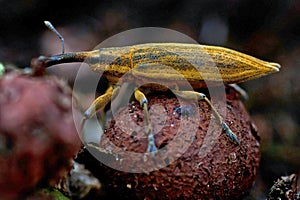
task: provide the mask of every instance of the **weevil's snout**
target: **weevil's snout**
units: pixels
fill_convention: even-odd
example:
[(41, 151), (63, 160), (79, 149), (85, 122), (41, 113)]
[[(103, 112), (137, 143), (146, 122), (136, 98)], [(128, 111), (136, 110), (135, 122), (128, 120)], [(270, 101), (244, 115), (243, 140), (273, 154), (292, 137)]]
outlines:
[(45, 63), (45, 67), (47, 67), (57, 64), (61, 62), (61, 57), (59, 56), (49, 56), (51, 57), (45, 56), (39, 56), (38, 59), (39, 62), (44, 63)]
[(51, 56), (49, 57), (45, 56), (41, 56), (37, 59), (41, 62), (44, 62), (46, 67), (47, 67), (58, 64), (74, 62), (84, 62), (84, 60), (88, 58), (90, 54), (89, 52), (70, 52), (72, 53), (67, 53), (56, 55)]

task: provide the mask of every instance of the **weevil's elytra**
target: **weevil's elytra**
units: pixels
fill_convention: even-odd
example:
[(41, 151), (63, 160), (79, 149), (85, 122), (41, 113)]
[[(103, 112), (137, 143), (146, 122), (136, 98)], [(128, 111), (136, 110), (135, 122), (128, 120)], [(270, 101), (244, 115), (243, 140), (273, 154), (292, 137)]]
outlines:
[[(207, 82), (211, 83), (210, 85), (219, 86), (217, 85), (239, 83), (261, 77), (279, 71), (280, 65), (276, 63), (267, 62), (237, 51), (222, 47), (193, 44), (169, 43), (148, 43), (121, 47), (102, 48), (93, 51), (66, 53), (49, 57), (40, 57), (40, 61), (44, 62), (46, 66), (70, 62), (86, 62), (94, 72), (104, 75), (109, 81), (111, 85), (105, 94), (97, 98), (85, 113), (85, 119), (91, 118), (98, 110), (103, 108), (115, 94), (114, 90), (120, 86), (111, 87), (119, 82), (120, 78), (124, 82), (136, 83), (140, 81), (137, 85), (154, 81), (161, 80), (165, 85), (161, 87), (156, 85), (154, 89), (159, 90), (168, 86), (174, 86), (174, 82), (180, 89), (180, 86), (188, 81), (194, 89), (199, 89), (205, 87)], [(239, 144), (239, 140), (222, 118), (205, 94), (193, 91), (183, 91), (175, 90), (175, 94), (180, 97), (187, 99), (195, 99), (206, 102), (210, 107), (215, 117), (220, 125), (231, 141)], [(152, 152), (157, 150), (152, 131), (148, 109), (148, 102), (146, 97), (140, 89), (136, 87), (134, 96), (143, 108), (145, 117), (145, 131), (148, 137), (148, 150)], [(151, 87), (151, 83), (146, 86)]]

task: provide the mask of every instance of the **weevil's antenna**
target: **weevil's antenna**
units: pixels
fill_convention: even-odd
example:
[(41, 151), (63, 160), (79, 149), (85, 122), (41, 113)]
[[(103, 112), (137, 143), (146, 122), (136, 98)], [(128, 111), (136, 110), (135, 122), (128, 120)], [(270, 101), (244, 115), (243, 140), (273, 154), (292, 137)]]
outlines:
[(44, 21), (44, 24), (53, 32), (58, 36), (61, 41), (62, 47), (62, 54), (64, 54), (64, 38), (62, 36), (55, 28), (51, 23), (52, 22), (46, 21)]

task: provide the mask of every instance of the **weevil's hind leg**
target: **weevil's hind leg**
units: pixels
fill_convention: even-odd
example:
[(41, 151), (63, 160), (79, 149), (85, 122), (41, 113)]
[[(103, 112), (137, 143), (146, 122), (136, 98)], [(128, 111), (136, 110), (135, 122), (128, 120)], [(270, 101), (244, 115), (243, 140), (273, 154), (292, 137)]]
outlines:
[(244, 101), (248, 100), (248, 95), (246, 91), (238, 85), (236, 84), (228, 84), (230, 85), (228, 86), (232, 88), (240, 94), (242, 101)]
[(154, 154), (157, 150), (157, 148), (155, 144), (154, 135), (153, 136), (152, 129), (150, 119), (150, 115), (148, 111), (148, 101), (146, 97), (139, 89), (135, 89), (134, 95), (136, 100), (139, 101), (139, 102), (142, 107), (144, 112), (145, 126), (145, 131), (147, 135), (148, 139), (148, 143), (147, 152), (151, 152), (152, 154), (153, 157), (154, 155)]
[(240, 144), (238, 139), (237, 137), (232, 131), (220, 115), (215, 108), (211, 103), (209, 99), (207, 98), (205, 94), (193, 91), (175, 91), (177, 90), (173, 91), (175, 94), (185, 99), (196, 99), (201, 101), (205, 101), (208, 104), (212, 111), (215, 117), (218, 121), (222, 128), (228, 136), (230, 140), (235, 142), (235, 143), (239, 145)]

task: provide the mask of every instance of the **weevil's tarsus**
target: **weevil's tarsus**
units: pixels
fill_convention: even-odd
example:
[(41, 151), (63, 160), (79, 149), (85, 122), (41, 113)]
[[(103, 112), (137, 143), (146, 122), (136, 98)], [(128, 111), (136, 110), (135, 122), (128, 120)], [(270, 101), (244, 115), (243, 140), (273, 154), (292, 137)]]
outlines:
[(53, 32), (58, 36), (61, 41), (62, 50), (62, 54), (64, 54), (65, 49), (64, 48), (64, 39), (63, 37), (56, 29), (51, 23), (52, 22), (46, 21), (44, 21), (44, 23), (47, 27), (47, 28)]
[(154, 157), (155, 153), (157, 150), (155, 143), (154, 134), (153, 136), (152, 129), (150, 119), (150, 115), (148, 109), (148, 101), (145, 95), (140, 90), (136, 88), (134, 94), (136, 100), (139, 101), (139, 102), (142, 107), (144, 112), (145, 126), (145, 131), (148, 139), (148, 143), (147, 152), (150, 152), (152, 157)]
[(225, 122), (221, 122), (223, 123), (221, 125), (223, 129), (231, 141), (235, 142), (237, 145), (240, 145), (240, 143), (237, 137), (231, 130)]
[(232, 131), (215, 108), (211, 103), (209, 99), (207, 98), (205, 94), (193, 91), (180, 91), (174, 90), (173, 92), (180, 97), (186, 99), (191, 99), (203, 101), (207, 103), (212, 111), (212, 112), (220, 125), (221, 125), (222, 128), (228, 136), (230, 140), (230, 141), (234, 141), (235, 143), (239, 145), (240, 143), (237, 137)]
[(151, 132), (148, 136), (148, 143), (147, 152), (150, 152), (152, 157), (154, 157), (157, 150), (158, 150), (155, 144), (155, 141), (154, 136)]

